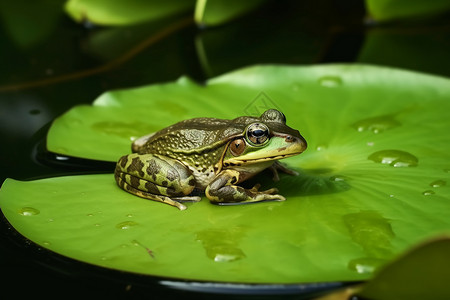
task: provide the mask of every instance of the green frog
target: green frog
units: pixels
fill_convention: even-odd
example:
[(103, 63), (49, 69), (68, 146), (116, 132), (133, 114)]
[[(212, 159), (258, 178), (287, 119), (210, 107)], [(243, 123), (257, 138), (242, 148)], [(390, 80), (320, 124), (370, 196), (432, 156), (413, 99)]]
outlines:
[(297, 173), (283, 166), (278, 160), (302, 153), (308, 145), (298, 131), (287, 126), (285, 115), (276, 109), (269, 109), (259, 117), (243, 116), (230, 120), (211, 118), (196, 118), (182, 121), (158, 131), (135, 140), (132, 145), (132, 154), (122, 156), (116, 164), (115, 177), (118, 186), (128, 192), (140, 197), (169, 204), (182, 210), (186, 209), (183, 201), (200, 201), (201, 197), (192, 195), (194, 189), (204, 191), (207, 198), (214, 204), (241, 204), (272, 200), (277, 202), (286, 200), (282, 195), (277, 194), (278, 190), (274, 188), (259, 192), (259, 185), (246, 189), (238, 185), (263, 170), (269, 168), (273, 171), (274, 179), (278, 180), (278, 170), (297, 176)]

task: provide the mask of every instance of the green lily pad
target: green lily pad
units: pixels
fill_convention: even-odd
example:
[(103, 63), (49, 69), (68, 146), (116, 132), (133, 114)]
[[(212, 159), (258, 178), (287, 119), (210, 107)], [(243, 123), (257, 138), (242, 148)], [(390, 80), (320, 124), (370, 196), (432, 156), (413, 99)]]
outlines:
[(277, 187), (287, 200), (283, 202), (272, 202), (226, 207), (212, 205), (204, 198), (202, 202), (193, 204), (185, 211), (130, 195), (117, 187), (111, 174), (60, 177), (26, 182), (7, 179), (0, 192), (0, 205), (8, 221), (23, 235), (42, 246), (75, 259), (118, 270), (182, 278), (237, 282), (280, 283), (356, 280), (370, 278), (374, 271), (410, 246), (433, 234), (450, 230), (450, 194), (447, 182), (450, 176), (449, 129), (450, 87), (448, 79), (394, 69), (360, 65), (330, 65), (309, 67), (281, 66), (256, 66), (236, 71), (210, 80), (204, 85), (199, 85), (187, 78), (182, 78), (176, 82), (104, 93), (91, 105), (76, 106), (54, 122), (48, 134), (47, 146), (50, 151), (72, 156), (113, 161), (130, 151), (131, 140), (183, 119), (201, 116), (231, 118), (245, 114), (256, 115), (269, 107), (277, 107), (286, 114), (288, 124), (300, 130), (310, 146), (303, 154), (285, 160), (286, 164), (299, 172), (299, 176), (282, 175), (279, 182), (273, 183), (269, 174), (263, 173), (248, 184), (261, 182), (264, 188)]
[(232, 19), (242, 15), (262, 4), (265, 0), (232, 1), (217, 0), (198, 0), (196, 4), (194, 17), (197, 24), (204, 26), (213, 26), (222, 24)]
[(437, 0), (430, 2), (422, 0), (366, 0), (366, 4), (369, 12), (374, 19), (381, 21), (406, 18), (420, 18), (427, 17), (438, 14), (441, 14), (450, 8), (450, 3), (446, 0)]
[(160, 19), (172, 15), (187, 11), (194, 8), (195, 2), (192, 0), (151, 0), (147, 1), (135, 0), (130, 0), (126, 1), (122, 0), (111, 1), (105, 0), (68, 0), (65, 5), (65, 9), (68, 15), (72, 17), (75, 21), (80, 22), (88, 21), (94, 24), (119, 26), (124, 25), (134, 24), (147, 21)]

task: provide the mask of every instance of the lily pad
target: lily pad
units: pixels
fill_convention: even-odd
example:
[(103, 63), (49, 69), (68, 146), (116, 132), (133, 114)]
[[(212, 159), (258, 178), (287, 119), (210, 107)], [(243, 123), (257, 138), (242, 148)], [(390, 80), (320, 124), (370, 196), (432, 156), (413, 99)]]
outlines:
[(269, 107), (280, 108), (286, 115), (288, 124), (301, 132), (310, 145), (304, 154), (284, 160), (286, 164), (299, 172), (299, 176), (282, 175), (279, 182), (273, 183), (269, 174), (263, 173), (253, 180), (268, 188), (276, 186), (287, 199), (283, 202), (272, 202), (226, 207), (212, 205), (205, 199), (181, 212), (172, 207), (130, 195), (117, 187), (111, 174), (58, 177), (26, 182), (7, 179), (0, 192), (0, 205), (7, 219), (20, 233), (41, 246), (69, 257), (96, 265), (143, 274), (202, 280), (266, 283), (282, 283), (355, 280), (370, 278), (374, 271), (410, 246), (431, 235), (450, 230), (450, 194), (447, 182), (450, 178), (450, 160), (448, 132), (450, 123), (447, 113), (450, 107), (450, 81), (445, 78), (387, 68), (361, 65), (330, 65), (309, 67), (281, 66), (255, 66), (220, 76), (200, 85), (184, 77), (176, 82), (110, 92), (101, 95), (92, 105), (76, 106), (54, 122), (48, 134), (47, 147), (51, 151), (66, 155), (111, 161), (130, 151), (131, 140), (183, 119), (202, 116), (230, 118), (245, 114), (257, 115)]
[(373, 18), (379, 21), (383, 21), (407, 18), (422, 18), (440, 14), (450, 9), (450, 3), (446, 0), (436, 0), (431, 2), (420, 0), (366, 0), (366, 4), (369, 12)]
[(196, 4), (194, 17), (197, 24), (203, 26), (213, 26), (222, 24), (228, 21), (244, 14), (258, 6), (262, 4), (265, 0), (234, 1), (214, 0), (197, 0)]
[(192, 0), (151, 0), (147, 1), (135, 0), (128, 1), (120, 0), (115, 1), (101, 0), (68, 0), (65, 5), (65, 9), (68, 15), (78, 22), (83, 22), (87, 21), (94, 24), (119, 26), (124, 25), (134, 24), (147, 21), (160, 19), (172, 15), (188, 11), (194, 8), (195, 2)]

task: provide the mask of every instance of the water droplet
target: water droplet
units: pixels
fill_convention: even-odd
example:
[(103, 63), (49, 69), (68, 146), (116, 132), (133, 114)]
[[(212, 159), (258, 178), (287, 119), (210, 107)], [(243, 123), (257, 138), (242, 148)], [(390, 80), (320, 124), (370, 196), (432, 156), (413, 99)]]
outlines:
[(422, 193), (422, 194), (426, 196), (433, 195), (435, 194), (435, 192), (431, 190), (427, 190)]
[(446, 173), (450, 173), (450, 168), (446, 168), (442, 170), (445, 172)]
[(130, 214), (125, 215), (130, 218), (133, 217), (133, 216), (134, 215)]
[(366, 258), (362, 258), (354, 259), (349, 262), (348, 267), (349, 269), (361, 274), (373, 273), (379, 266), (386, 262), (387, 261), (383, 259), (373, 258), (368, 257)]
[(397, 127), (401, 125), (401, 123), (394, 119), (394, 115), (386, 115), (364, 119), (356, 122), (351, 125), (354, 128), (359, 132), (367, 131), (371, 131), (376, 134), (393, 128)]
[(367, 146), (372, 146), (370, 147), (374, 146), (374, 142), (367, 142)]
[(100, 227), (102, 225), (99, 223), (94, 224), (95, 227)]
[(239, 260), (246, 257), (242, 250), (238, 248), (228, 247), (224, 246), (226, 247), (217, 247), (214, 249), (210, 249), (209, 256), (213, 255), (215, 257), (210, 257), (216, 262), (230, 262)]
[(325, 145), (318, 145), (316, 148), (317, 151), (321, 151), (327, 149), (327, 146)]
[(432, 187), (441, 187), (446, 185), (447, 183), (446, 181), (442, 180), (437, 180), (430, 183), (431, 188)]
[(31, 216), (39, 214), (40, 212), (39, 210), (31, 207), (23, 207), (17, 212), (20, 214), (24, 216)]
[(88, 213), (87, 215), (88, 217), (92, 217), (94, 215), (92, 213)]
[(46, 241), (45, 240), (42, 244), (44, 245), (42, 246), (49, 246), (52, 244), (50, 242)]
[(329, 179), (332, 181), (344, 181), (348, 178), (346, 176), (340, 175), (333, 175), (335, 176), (331, 176)]
[(49, 222), (54, 222), (54, 219), (50, 218), (46, 221)]
[(126, 221), (124, 222), (118, 223), (116, 226), (116, 228), (121, 229), (129, 229), (139, 224), (139, 223), (132, 221)]
[(414, 167), (418, 165), (418, 158), (411, 154), (407, 152), (399, 150), (382, 150), (374, 153), (369, 156), (368, 159), (373, 161), (377, 163), (387, 164), (394, 167)]
[(243, 228), (235, 227), (236, 228), (224, 229), (211, 229), (202, 231), (197, 233), (197, 241), (201, 241), (208, 257), (216, 262), (230, 262), (242, 259), (246, 257), (245, 253), (240, 249), (239, 245), (240, 239), (244, 236), (244, 232)]
[(366, 255), (362, 262), (358, 260), (353, 261), (366, 265), (369, 264), (367, 259), (372, 262), (386, 259), (391, 257), (393, 253), (391, 241), (395, 236), (389, 220), (385, 218), (377, 212), (368, 210), (349, 214), (343, 216), (343, 220), (349, 232), (351, 239), (360, 246), (361, 246)]
[(338, 76), (337, 76), (327, 75), (329, 76), (324, 76), (320, 77), (318, 81), (320, 85), (321, 85), (328, 88), (333, 88), (341, 86), (343, 82), (342, 83), (342, 79)]

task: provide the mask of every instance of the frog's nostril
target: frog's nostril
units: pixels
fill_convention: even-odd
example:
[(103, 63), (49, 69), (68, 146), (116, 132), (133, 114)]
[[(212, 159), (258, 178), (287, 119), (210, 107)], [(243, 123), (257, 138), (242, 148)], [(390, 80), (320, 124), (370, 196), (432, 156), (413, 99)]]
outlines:
[(286, 142), (294, 142), (294, 140), (295, 140), (293, 136), (289, 135), (287, 135), (285, 139)]

